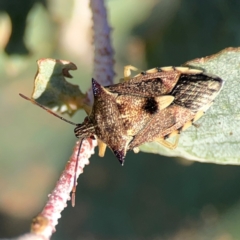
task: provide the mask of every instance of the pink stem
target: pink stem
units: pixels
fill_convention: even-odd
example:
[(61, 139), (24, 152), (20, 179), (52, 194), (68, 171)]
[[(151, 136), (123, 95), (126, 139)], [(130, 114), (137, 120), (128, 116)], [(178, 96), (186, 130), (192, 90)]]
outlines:
[(76, 142), (73, 153), (58, 181), (54, 189), (50, 195), (49, 193), (49, 198), (44, 208), (40, 214), (33, 220), (32, 227), (32, 232), (40, 234), (47, 238), (51, 236), (54, 231), (55, 233), (55, 227), (57, 224), (63, 210), (67, 206), (66, 202), (70, 199), (70, 194), (72, 190), (75, 173), (75, 169), (76, 161), (78, 161), (77, 178), (82, 173), (85, 166), (89, 164), (89, 160), (90, 156), (94, 153), (94, 148), (97, 144), (96, 140), (88, 139), (84, 139), (82, 145), (80, 152), (79, 159), (77, 159), (77, 155), (79, 147), (80, 141)]
[[(107, 19), (107, 15), (103, 0), (90, 0), (90, 7), (92, 11), (93, 25), (93, 31), (94, 35), (93, 38), (95, 50), (94, 51), (94, 68), (93, 75), (96, 81), (102, 85), (105, 86), (113, 84), (113, 81), (115, 74), (113, 67), (114, 65), (114, 59), (113, 57), (114, 51), (112, 47), (110, 37), (111, 29), (108, 23)], [(92, 92), (91, 88), (88, 93), (89, 98), (91, 103), (93, 101)]]
[[(49, 194), (49, 198), (41, 213), (33, 220), (31, 228), (32, 233), (26, 234), (15, 239), (27, 240), (34, 239), (49, 239), (54, 231), (55, 233), (55, 228), (61, 215), (62, 210), (67, 206), (67, 202), (70, 198), (70, 192), (72, 191), (74, 179), (76, 161), (79, 161), (77, 173), (77, 178), (83, 171), (84, 166), (89, 164), (89, 158), (94, 152), (94, 148), (97, 144), (97, 140), (85, 139), (83, 142), (79, 159), (77, 159), (77, 154), (79, 147), (79, 140), (75, 145), (73, 153), (64, 170), (60, 178), (51, 194)], [(115, 74), (113, 68), (114, 63), (113, 54), (113, 50), (111, 45), (110, 36), (111, 29), (108, 24), (106, 11), (103, 0), (90, 0), (90, 7), (92, 11), (93, 20), (94, 44), (95, 48), (94, 65), (94, 73), (93, 75), (99, 83), (105, 86), (113, 83), (113, 79)], [(93, 102), (92, 91), (89, 91), (88, 94), (90, 102)]]

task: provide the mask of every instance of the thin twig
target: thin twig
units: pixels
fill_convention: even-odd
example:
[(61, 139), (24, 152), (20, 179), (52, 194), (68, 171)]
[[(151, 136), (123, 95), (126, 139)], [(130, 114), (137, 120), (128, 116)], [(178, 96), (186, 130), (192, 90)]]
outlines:
[(94, 153), (94, 148), (96, 145), (96, 141), (91, 139), (87, 139), (83, 141), (79, 157), (79, 159), (77, 159), (80, 141), (79, 140), (74, 148), (73, 153), (64, 170), (60, 178), (51, 194), (49, 196), (47, 203), (42, 211), (37, 217), (33, 219), (32, 228), (32, 232), (40, 234), (46, 237), (50, 237), (53, 232), (55, 232), (55, 228), (61, 215), (62, 210), (67, 206), (66, 203), (70, 198), (70, 194), (72, 190), (75, 173), (75, 166), (77, 161), (79, 161), (76, 175), (77, 177), (82, 173), (85, 166), (89, 164), (89, 160), (90, 156)]
[[(90, 0), (90, 7), (92, 11), (93, 26), (93, 30), (94, 36), (93, 34), (94, 50), (94, 66), (93, 75), (96, 81), (102, 85), (105, 86), (113, 84), (113, 81), (115, 74), (113, 67), (114, 65), (114, 61), (113, 54), (114, 56), (114, 51), (111, 44), (111, 38), (110, 36), (111, 32), (111, 28), (108, 23), (107, 18), (107, 14), (106, 9), (104, 5), (104, 0)], [(91, 88), (88, 92), (88, 95), (91, 103), (92, 101), (93, 103), (92, 92)]]

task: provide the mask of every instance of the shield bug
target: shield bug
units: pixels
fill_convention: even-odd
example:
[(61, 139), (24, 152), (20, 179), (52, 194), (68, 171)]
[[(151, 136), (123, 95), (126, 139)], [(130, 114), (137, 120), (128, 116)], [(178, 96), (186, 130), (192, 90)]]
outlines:
[[(220, 91), (223, 85), (223, 80), (216, 76), (205, 73), (201, 70), (184, 67), (172, 67), (154, 68), (131, 77), (131, 70), (137, 70), (131, 66), (126, 66), (124, 72), (124, 77), (123, 82), (105, 87), (101, 86), (96, 80), (92, 79), (92, 86), (94, 98), (94, 102), (91, 113), (85, 118), (84, 122), (80, 124), (76, 124), (64, 119), (58, 115), (56, 116), (76, 126), (74, 131), (76, 136), (81, 139), (89, 137), (97, 137), (99, 144), (99, 155), (104, 156), (106, 145), (111, 149), (121, 164), (123, 165), (127, 151), (131, 150), (138, 151), (138, 147), (144, 143), (155, 141), (171, 149), (177, 147), (179, 133), (192, 125), (192, 123), (199, 119), (210, 106)], [(177, 135), (175, 143), (170, 143), (165, 139)], [(33, 100), (21, 95), (23, 97), (33, 102)]]
[[(177, 146), (180, 132), (191, 126), (193, 122), (197, 121), (211, 105), (223, 86), (223, 80), (216, 76), (206, 73), (201, 70), (184, 67), (167, 67), (150, 69), (135, 76), (130, 79), (130, 70), (137, 70), (131, 66), (127, 66), (125, 70), (125, 80), (121, 83), (106, 87), (107, 90), (114, 94), (117, 94), (116, 101), (125, 130), (127, 130), (127, 134), (133, 137), (126, 149), (119, 154), (124, 159), (126, 151), (131, 150), (138, 151), (138, 147), (144, 143), (153, 141), (158, 142), (168, 148), (173, 149)], [(165, 139), (176, 135), (175, 143), (171, 143)], [(167, 99), (162, 99), (164, 95)], [(159, 97), (162, 100), (159, 102)]]

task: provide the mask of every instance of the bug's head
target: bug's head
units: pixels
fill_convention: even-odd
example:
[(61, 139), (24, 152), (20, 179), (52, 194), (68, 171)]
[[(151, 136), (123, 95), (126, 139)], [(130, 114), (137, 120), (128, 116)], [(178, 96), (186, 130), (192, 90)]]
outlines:
[(93, 124), (90, 122), (88, 117), (86, 117), (83, 123), (79, 124), (77, 124), (77, 126), (74, 130), (75, 135), (76, 137), (81, 139), (84, 138), (90, 137), (95, 134), (95, 130)]

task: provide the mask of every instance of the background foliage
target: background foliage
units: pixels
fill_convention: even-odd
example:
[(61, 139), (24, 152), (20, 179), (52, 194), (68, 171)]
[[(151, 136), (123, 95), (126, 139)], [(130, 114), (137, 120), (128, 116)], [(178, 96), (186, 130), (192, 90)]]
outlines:
[[(78, 65), (78, 70), (72, 72), (73, 78), (72, 82), (81, 85), (81, 90), (86, 91), (90, 85), (93, 54), (91, 43), (91, 17), (88, 7), (88, 1), (66, 1), (62, 0), (46, 1), (34, 1), (2, 0), (0, 4), (0, 99), (1, 111), (0, 126), (1, 130), (0, 149), (0, 237), (11, 237), (27, 231), (31, 218), (39, 212), (71, 153), (75, 140), (72, 126), (56, 119), (20, 98), (17, 94), (20, 92), (30, 96), (34, 76), (36, 72), (36, 60), (43, 57), (59, 58), (71, 61)], [(158, 155), (141, 153), (128, 153), (125, 167), (121, 167), (109, 150), (106, 157), (102, 159), (95, 155), (79, 180), (76, 208), (69, 207), (64, 211), (56, 232), (52, 239), (187, 239), (207, 239), (226, 240), (239, 239), (240, 206), (239, 202), (240, 192), (239, 184), (240, 178), (240, 170), (238, 166), (226, 166), (196, 163), (180, 159), (162, 157)], [(171, 0), (145, 1), (109, 0), (105, 2), (108, 9), (110, 23), (113, 28), (112, 38), (116, 54), (116, 81), (122, 77), (123, 66), (130, 64), (145, 70), (156, 66), (178, 65), (195, 58), (213, 54), (229, 46), (236, 47), (240, 45), (240, 34), (239, 30), (240, 18), (240, 2), (236, 0), (228, 1), (221, 0), (203, 1)], [(77, 112), (71, 120), (81, 122), (85, 113)], [(12, 23), (12, 34), (10, 38), (11, 27), (10, 18)]]

